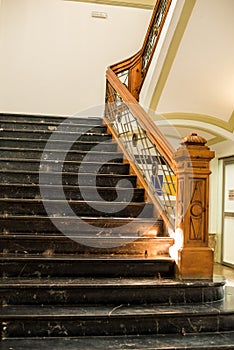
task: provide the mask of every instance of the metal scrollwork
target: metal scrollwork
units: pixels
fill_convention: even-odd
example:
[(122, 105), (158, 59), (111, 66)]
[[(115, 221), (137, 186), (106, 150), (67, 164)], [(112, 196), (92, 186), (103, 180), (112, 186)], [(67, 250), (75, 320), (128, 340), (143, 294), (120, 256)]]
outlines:
[(155, 144), (151, 139), (135, 117), (126, 103), (122, 99), (118, 93), (111, 87), (107, 89), (107, 93), (111, 92), (112, 95), (107, 98), (107, 102), (111, 99), (112, 103), (107, 103), (105, 117), (114, 127), (119, 139), (122, 143), (130, 158), (132, 159), (146, 181), (151, 190), (157, 197), (164, 211), (171, 222), (174, 222), (175, 214), (176, 179), (175, 174), (167, 161), (163, 157)]

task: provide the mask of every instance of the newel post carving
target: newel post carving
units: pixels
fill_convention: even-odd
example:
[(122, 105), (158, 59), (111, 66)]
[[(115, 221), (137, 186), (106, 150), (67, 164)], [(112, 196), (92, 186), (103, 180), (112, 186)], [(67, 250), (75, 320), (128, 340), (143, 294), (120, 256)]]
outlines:
[(190, 278), (194, 279), (205, 278), (210, 279), (213, 275), (213, 250), (208, 247), (208, 232), (209, 200), (209, 181), (210, 169), (209, 164), (211, 159), (214, 158), (214, 153), (205, 145), (207, 141), (195, 133), (191, 133), (188, 137), (184, 138), (181, 143), (181, 147), (177, 150), (174, 157), (177, 168), (177, 178), (176, 231), (180, 233), (183, 239), (180, 249), (178, 251), (177, 273), (180, 278)]

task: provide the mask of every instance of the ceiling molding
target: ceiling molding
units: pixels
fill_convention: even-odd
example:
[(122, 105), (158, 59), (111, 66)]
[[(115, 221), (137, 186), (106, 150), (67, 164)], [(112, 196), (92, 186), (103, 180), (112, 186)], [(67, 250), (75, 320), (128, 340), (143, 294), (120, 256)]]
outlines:
[(230, 118), (228, 122), (232, 130), (233, 133), (234, 129), (234, 109), (233, 111)]
[(120, 0), (93, 0), (95, 1), (89, 0), (66, 0), (64, 1), (82, 2), (87, 3), (100, 4), (116, 6), (129, 7), (145, 9), (153, 9), (155, 4), (155, 1), (151, 0), (132, 0), (128, 1)]
[(174, 34), (167, 53), (160, 75), (151, 98), (150, 106), (149, 108), (155, 111), (157, 107), (168, 77), (171, 69), (179, 47), (185, 31), (190, 18), (194, 7), (196, 3), (196, 0), (185, 1), (181, 14), (180, 19), (175, 30)]
[(227, 139), (221, 136), (217, 136), (215, 137), (212, 139), (211, 139), (207, 142), (207, 146), (212, 146), (219, 143), (227, 140)]
[[(207, 145), (210, 146), (226, 140), (227, 140), (227, 138), (221, 135), (220, 135), (214, 131), (205, 127), (200, 126), (196, 125), (197, 126), (194, 126), (195, 131), (199, 130), (207, 133), (208, 132), (209, 134), (214, 136), (214, 137), (208, 140)], [(193, 128), (193, 126), (191, 125), (177, 125), (178, 126), (183, 129), (189, 129), (191, 133), (191, 131)], [(178, 136), (175, 136), (167, 134), (170, 138), (177, 138), (178, 140)], [(181, 136), (181, 140), (183, 137), (184, 136)], [(176, 127), (176, 125), (175, 125), (172, 126)], [(157, 123), (156, 124), (157, 126)]]
[[(209, 115), (192, 113), (177, 112), (175, 113), (168, 113), (162, 114), (163, 117), (168, 120), (174, 119), (181, 120), (192, 120), (201, 122), (216, 126), (229, 132), (233, 133), (234, 129), (234, 111), (233, 111), (230, 118), (229, 118), (228, 122)], [(207, 131), (210, 132), (210, 128), (207, 128)]]

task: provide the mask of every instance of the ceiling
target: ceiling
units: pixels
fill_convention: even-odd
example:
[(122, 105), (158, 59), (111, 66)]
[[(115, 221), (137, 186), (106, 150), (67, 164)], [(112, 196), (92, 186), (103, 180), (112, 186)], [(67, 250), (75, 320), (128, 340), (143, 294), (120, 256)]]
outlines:
[(230, 153), (234, 154), (234, 47), (233, 43), (234, 33), (234, 0), (178, 0), (171, 21), (168, 31), (165, 35), (163, 45), (154, 62), (146, 81), (146, 87), (143, 92), (142, 102), (150, 111), (151, 115), (170, 137), (175, 138), (186, 136), (191, 131), (196, 131), (207, 139), (209, 144), (213, 146), (225, 141), (231, 141), (232, 149)]

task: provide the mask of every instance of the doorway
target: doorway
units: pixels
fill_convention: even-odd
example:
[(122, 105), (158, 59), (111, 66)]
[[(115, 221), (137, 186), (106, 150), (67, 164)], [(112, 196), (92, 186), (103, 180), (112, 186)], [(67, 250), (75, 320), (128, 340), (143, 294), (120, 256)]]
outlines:
[(230, 157), (223, 160), (223, 209), (222, 232), (222, 263), (229, 266), (234, 267), (234, 248), (233, 250), (234, 244), (234, 157)]

